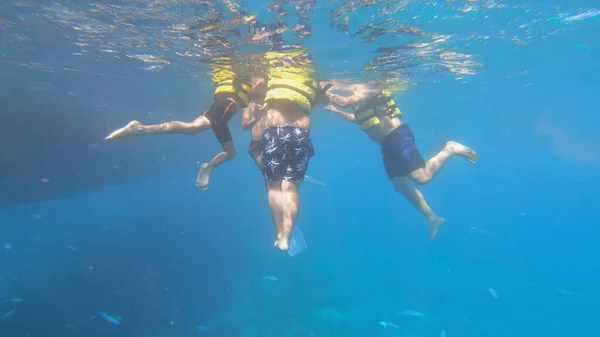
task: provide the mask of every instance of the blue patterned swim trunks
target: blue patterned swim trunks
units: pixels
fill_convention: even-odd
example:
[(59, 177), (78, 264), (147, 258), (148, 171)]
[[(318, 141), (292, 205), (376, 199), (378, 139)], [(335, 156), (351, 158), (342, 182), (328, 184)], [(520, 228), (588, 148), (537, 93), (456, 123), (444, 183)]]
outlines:
[(262, 161), (262, 169), (265, 179), (270, 181), (285, 180), (289, 181), (295, 184), (303, 183), (310, 159), (314, 154), (314, 150), (310, 136), (309, 130), (297, 127), (283, 126), (273, 126), (265, 129), (260, 142)]

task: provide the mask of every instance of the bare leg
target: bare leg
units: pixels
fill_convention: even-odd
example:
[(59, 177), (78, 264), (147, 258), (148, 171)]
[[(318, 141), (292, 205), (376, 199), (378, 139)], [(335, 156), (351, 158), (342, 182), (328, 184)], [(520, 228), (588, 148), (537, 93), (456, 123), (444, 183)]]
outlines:
[(207, 190), (211, 174), (214, 168), (215, 168), (223, 163), (232, 159), (236, 156), (236, 150), (233, 141), (228, 141), (230, 142), (222, 143), (223, 151), (219, 153), (208, 163), (203, 163), (200, 168), (197, 178), (196, 185), (199, 189), (203, 190)]
[(277, 246), (280, 238), (280, 234), (282, 231), (283, 211), (282, 196), (282, 181), (273, 181), (265, 180), (267, 189), (269, 205), (273, 221), (277, 234), (277, 239), (273, 245)]
[(131, 121), (126, 126), (115, 131), (105, 138), (108, 140), (113, 140), (113, 139), (129, 137), (146, 134), (176, 134), (193, 135), (211, 128), (211, 123), (206, 117), (200, 116), (192, 122), (187, 122), (173, 121), (155, 125), (143, 125), (138, 121)]
[(260, 155), (256, 157), (255, 162), (259, 168), (260, 169), (262, 170), (262, 155), (261, 157)]
[(456, 155), (461, 157), (472, 163), (476, 163), (478, 160), (477, 154), (471, 149), (463, 145), (453, 141), (449, 141), (446, 145), (439, 153), (426, 162), (424, 167), (411, 172), (410, 176), (413, 181), (418, 184), (427, 184), (437, 175), (449, 158)]
[(289, 250), (289, 240), (294, 228), (298, 214), (299, 208), (299, 186), (283, 179), (281, 191), (282, 189), (281, 201), (283, 213), (283, 219), (279, 234), (278, 235), (278, 241), (274, 244), (283, 251)]
[(393, 178), (392, 181), (397, 192), (401, 194), (421, 213), (426, 217), (429, 224), (430, 240), (434, 240), (440, 226), (444, 223), (445, 219), (435, 215), (425, 200), (421, 192), (413, 186), (408, 178), (401, 178)]

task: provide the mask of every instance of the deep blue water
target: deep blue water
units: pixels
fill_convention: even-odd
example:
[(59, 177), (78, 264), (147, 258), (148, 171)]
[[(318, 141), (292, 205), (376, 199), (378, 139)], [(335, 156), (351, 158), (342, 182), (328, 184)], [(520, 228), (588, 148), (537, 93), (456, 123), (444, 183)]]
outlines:
[[(385, 175), (378, 147), (354, 127), (317, 108), (314, 112), (312, 135), (316, 153), (307, 173), (328, 186), (303, 183), (299, 224), (308, 242), (308, 250), (292, 258), (272, 247), (274, 232), (261, 175), (245, 152), (250, 136), (239, 128), (239, 115), (231, 123), (240, 156), (214, 171), (209, 190), (201, 193), (193, 186), (199, 163), (211, 157), (219, 146), (210, 131), (197, 136), (153, 136), (112, 143), (103, 141), (108, 132), (134, 118), (153, 124), (171, 119), (192, 120), (211, 101), (210, 79), (188, 73), (191, 62), (179, 60), (157, 73), (141, 70), (138, 60), (73, 58), (69, 35), (55, 23), (38, 18), (18, 33), (3, 23), (0, 62), (1, 146), (0, 243), (10, 245), (0, 252), (0, 336), (87, 336), (159, 337), (176, 336), (439, 336), (444, 329), (448, 336), (595, 336), (600, 275), (598, 172), (600, 161), (599, 115), (600, 67), (599, 16), (568, 23), (570, 29), (520, 45), (503, 40), (457, 43), (456, 50), (474, 55), (484, 65), (481, 73), (457, 82), (451, 75), (431, 77), (395, 97), (424, 157), (437, 153), (449, 139), (474, 147), (481, 161), (474, 165), (453, 158), (431, 184), (420, 187), (432, 208), (447, 220), (434, 243), (428, 240), (425, 220), (395, 192)], [(373, 47), (314, 38), (315, 62), (323, 75), (334, 76), (345, 56), (354, 62)], [(452, 34), (481, 27), (476, 17), (470, 22), (444, 23), (435, 28)], [(14, 23), (20, 13), (34, 13), (41, 4), (32, 3), (32, 8), (3, 5), (1, 16)], [(17, 48), (13, 42), (16, 33), (46, 42)], [(572, 15), (579, 8), (594, 10), (594, 2), (560, 3)], [(45, 61), (54, 71), (14, 64)], [(101, 318), (100, 312), (123, 318), (116, 326)], [(425, 313), (424, 317), (396, 317), (406, 309)], [(315, 22), (315, 38), (320, 30), (334, 31), (324, 22)], [(393, 321), (400, 329), (380, 327), (378, 321)], [(277, 282), (262, 281), (267, 274), (279, 277)], [(488, 287), (497, 290), (497, 300), (488, 293)], [(67, 66), (81, 71), (59, 71)]]

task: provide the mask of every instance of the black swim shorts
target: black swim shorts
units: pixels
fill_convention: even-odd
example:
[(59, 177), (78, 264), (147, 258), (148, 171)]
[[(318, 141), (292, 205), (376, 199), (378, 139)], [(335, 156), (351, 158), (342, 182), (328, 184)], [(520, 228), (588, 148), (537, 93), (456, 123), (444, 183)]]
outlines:
[(249, 154), (254, 161), (256, 161), (256, 158), (261, 155), (261, 151), (260, 142), (259, 140), (252, 140), (249, 146), (248, 151)]
[(314, 150), (310, 136), (309, 130), (297, 127), (279, 126), (274, 126), (264, 130), (260, 143), (262, 162), (262, 169), (265, 179), (270, 181), (285, 180), (289, 181), (295, 184), (300, 184), (304, 180), (310, 159), (314, 154)]
[(237, 106), (233, 101), (225, 99), (226, 100), (214, 100), (211, 106), (204, 112), (203, 116), (207, 118), (211, 123), (213, 132), (220, 143), (225, 143), (232, 140), (232, 136), (227, 124), (237, 111)]
[(414, 135), (407, 124), (403, 124), (394, 130), (384, 138), (380, 144), (385, 168), (389, 179), (400, 177), (405, 177), (414, 171), (425, 166), (425, 163), (420, 153), (416, 147)]

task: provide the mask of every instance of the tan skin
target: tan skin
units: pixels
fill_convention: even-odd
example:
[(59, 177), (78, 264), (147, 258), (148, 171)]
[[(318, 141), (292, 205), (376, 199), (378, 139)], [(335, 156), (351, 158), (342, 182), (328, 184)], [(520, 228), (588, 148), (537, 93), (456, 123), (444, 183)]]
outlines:
[(250, 99), (250, 103), (247, 108), (243, 110), (242, 117), (242, 128), (244, 131), (251, 130), (252, 136), (252, 140), (258, 140), (262, 135), (263, 129), (255, 127), (260, 122), (264, 123), (263, 116), (267, 113), (260, 108), (264, 105), (264, 100), (266, 92), (266, 84), (264, 80), (260, 78), (253, 87)]
[[(277, 234), (277, 240), (274, 245), (284, 251), (289, 250), (289, 241), (297, 216), (299, 208), (299, 187), (293, 183), (285, 180), (271, 181), (265, 179), (265, 184), (267, 191), (270, 210)], [(310, 117), (295, 104), (282, 101), (270, 102), (267, 110), (263, 110), (261, 105), (256, 102), (251, 103), (248, 108), (244, 110), (242, 117), (242, 128), (245, 130), (251, 129), (252, 136), (252, 140), (259, 140), (262, 136), (265, 129), (271, 126), (283, 125), (290, 126), (296, 126), (304, 128), (310, 127)], [(256, 163), (259, 168), (262, 168), (262, 160), (261, 156), (256, 156)]]
[[(262, 117), (267, 113), (262, 109), (266, 92), (266, 82), (262, 79), (255, 82), (255, 85), (252, 90), (251, 101), (247, 108), (243, 110), (242, 117), (242, 128), (244, 131), (251, 130), (251, 139), (254, 141), (259, 141), (265, 128), (266, 119)], [(257, 156), (256, 161), (257, 167), (262, 168), (262, 160), (261, 156)]]
[[(201, 115), (191, 122), (172, 121), (154, 125), (144, 125), (137, 121), (131, 121), (126, 126), (115, 131), (105, 138), (111, 140), (150, 134), (171, 134), (194, 135), (212, 128), (211, 122), (206, 117)], [(197, 187), (202, 190), (207, 190), (210, 177), (213, 170), (220, 165), (234, 158), (237, 154), (235, 146), (232, 140), (221, 144), (223, 151), (219, 152), (210, 162), (201, 164), (196, 183)], [(245, 104), (235, 97), (228, 94), (220, 94), (215, 96), (215, 100), (225, 100), (233, 102), (238, 106), (242, 106)]]
[[(284, 251), (289, 250), (289, 240), (295, 226), (299, 210), (300, 192), (300, 186), (286, 180), (270, 181), (265, 179), (270, 210), (277, 234), (277, 239), (274, 244), (274, 246)], [(252, 140), (258, 140), (261, 138), (265, 129), (274, 126), (288, 126), (306, 129), (310, 129), (311, 125), (311, 119), (309, 114), (298, 106), (297, 104), (285, 101), (270, 101), (265, 110), (261, 109), (256, 105), (244, 111), (242, 119), (242, 128), (245, 130), (252, 128)], [(256, 164), (260, 167), (262, 167), (261, 159), (259, 155)], [(324, 86), (329, 82), (321, 82), (320, 85)]]
[[(242, 119), (242, 128), (244, 131), (251, 130), (251, 140), (256, 141), (260, 140), (266, 127), (266, 122), (269, 118), (264, 118), (268, 112), (262, 109), (266, 92), (266, 82), (263, 80), (258, 80), (252, 90), (251, 102), (246, 109), (243, 110)], [(262, 160), (258, 155), (256, 163), (260, 169)], [(322, 81), (319, 86), (324, 87), (332, 82)]]
[[(430, 182), (441, 169), (449, 158), (455, 155), (459, 156), (473, 163), (477, 162), (478, 158), (474, 151), (458, 143), (450, 141), (446, 145), (439, 153), (427, 161), (424, 167), (414, 170), (406, 177), (393, 177), (392, 182), (397, 192), (401, 194), (421, 213), (425, 216), (428, 221), (431, 241), (435, 239), (439, 228), (443, 223), (444, 219), (435, 215), (425, 200), (421, 192), (409, 182), (411, 181), (417, 184), (422, 185)], [(381, 91), (369, 89), (366, 85), (356, 85), (349, 88), (353, 93), (351, 96), (342, 96), (327, 92), (326, 94), (330, 102), (342, 108), (348, 108), (379, 95)], [(381, 123), (376, 126), (363, 131), (375, 142), (380, 143), (388, 135), (402, 124), (399, 118), (392, 118), (386, 115), (384, 110), (384, 106), (375, 107), (375, 111)], [(355, 123), (355, 118), (354, 114), (342, 111), (331, 105), (324, 108), (327, 110), (341, 117), (350, 122)]]
[[(207, 189), (211, 173), (214, 168), (219, 165), (226, 161), (233, 159), (235, 157), (236, 153), (235, 147), (233, 141), (222, 143), (224, 151), (217, 155), (211, 162), (207, 163), (201, 165), (198, 175), (196, 183), (197, 187), (203, 190)], [(263, 84), (264, 80), (256, 78), (253, 80), (251, 92), (252, 93)], [(256, 94), (251, 94), (250, 100), (256, 97)], [(236, 102), (237, 106), (241, 106), (240, 102)], [(245, 107), (244, 111), (250, 107)]]
[[(277, 239), (274, 244), (278, 248), (284, 251), (288, 251), (290, 237), (295, 225), (299, 210), (300, 186), (286, 180), (280, 180), (274, 181), (266, 180), (266, 184), (269, 204), (272, 217), (277, 233)], [(297, 105), (293, 103), (285, 101), (270, 101), (264, 117), (264, 129), (277, 125), (297, 127), (305, 129), (310, 129), (311, 123), (311, 119), (309, 115)]]

